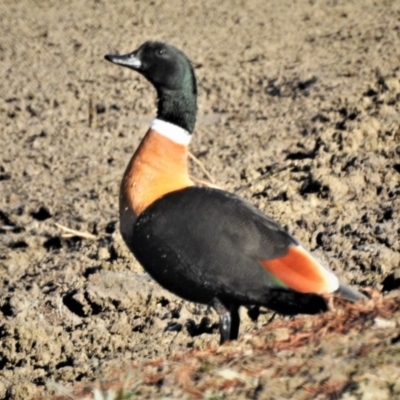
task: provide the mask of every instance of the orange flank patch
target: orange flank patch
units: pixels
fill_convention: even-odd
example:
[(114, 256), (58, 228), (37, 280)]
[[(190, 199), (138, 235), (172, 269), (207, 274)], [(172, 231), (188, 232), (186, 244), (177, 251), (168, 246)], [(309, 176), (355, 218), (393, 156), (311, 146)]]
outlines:
[(131, 160), (124, 174), (120, 190), (120, 209), (122, 213), (127, 212), (133, 212), (138, 215), (157, 199), (170, 192), (194, 185), (188, 174), (188, 150), (187, 146), (176, 143), (155, 131), (150, 128)]
[(315, 293), (317, 294), (330, 293), (338, 289), (339, 283), (337, 278), (334, 274), (323, 267), (310, 255), (300, 246), (290, 247), (287, 254), (282, 257), (269, 260), (261, 260), (260, 263), (271, 275), (290, 288), (299, 292), (306, 293)]

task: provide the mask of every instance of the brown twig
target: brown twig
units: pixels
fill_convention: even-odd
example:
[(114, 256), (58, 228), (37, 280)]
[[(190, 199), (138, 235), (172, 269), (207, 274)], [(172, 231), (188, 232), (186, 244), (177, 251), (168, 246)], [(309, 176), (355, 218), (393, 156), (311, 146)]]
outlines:
[(94, 240), (98, 238), (95, 235), (85, 232), (78, 231), (67, 227), (57, 223), (55, 223), (56, 226), (65, 232), (65, 234), (61, 236), (65, 238), (70, 238), (75, 236), (80, 237), (87, 239)]
[(190, 175), (190, 179), (196, 183), (200, 185), (212, 188), (220, 189), (222, 188), (212, 183), (202, 180), (199, 179), (195, 177), (191, 176)]
[(213, 177), (207, 170), (201, 161), (195, 156), (190, 152), (189, 153), (189, 157), (200, 167), (202, 171), (205, 175), (210, 180), (212, 184), (215, 184), (215, 180)]

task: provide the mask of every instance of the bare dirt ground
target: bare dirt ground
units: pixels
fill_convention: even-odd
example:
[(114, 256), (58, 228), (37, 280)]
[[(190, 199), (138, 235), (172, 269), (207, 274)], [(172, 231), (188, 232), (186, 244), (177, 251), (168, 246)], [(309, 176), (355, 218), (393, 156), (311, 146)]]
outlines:
[[(24, 399), (68, 392), (74, 398), (92, 393), (88, 383), (103, 381), (106, 388), (118, 384), (113, 378), (126, 379), (127, 390), (136, 398), (364, 399), (400, 399), (400, 238), (400, 1), (378, 0), (264, 1), (163, 1), (41, 0), (3, 0), (0, 4), (0, 311), (0, 399)], [(184, 302), (163, 291), (146, 276), (125, 247), (118, 232), (117, 201), (120, 177), (155, 112), (155, 93), (140, 75), (104, 62), (103, 55), (114, 51), (129, 52), (148, 39), (165, 40), (183, 49), (193, 61), (199, 84), (199, 114), (192, 150), (222, 187), (239, 193), (280, 222), (329, 265), (346, 282), (361, 288), (374, 288), (373, 300), (360, 306), (335, 305), (335, 310), (322, 316), (271, 319), (266, 312), (254, 323), (244, 310), (240, 341), (219, 348), (215, 314), (205, 308)], [(200, 168), (193, 166), (193, 173), (203, 179)]]

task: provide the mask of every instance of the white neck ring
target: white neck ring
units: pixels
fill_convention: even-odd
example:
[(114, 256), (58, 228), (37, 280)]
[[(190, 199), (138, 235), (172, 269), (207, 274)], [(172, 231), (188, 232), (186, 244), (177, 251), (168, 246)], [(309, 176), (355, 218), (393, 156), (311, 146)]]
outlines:
[(187, 146), (191, 140), (191, 134), (184, 129), (176, 125), (162, 120), (155, 117), (151, 124), (151, 129), (156, 131), (163, 136), (169, 139), (178, 144), (185, 145)]

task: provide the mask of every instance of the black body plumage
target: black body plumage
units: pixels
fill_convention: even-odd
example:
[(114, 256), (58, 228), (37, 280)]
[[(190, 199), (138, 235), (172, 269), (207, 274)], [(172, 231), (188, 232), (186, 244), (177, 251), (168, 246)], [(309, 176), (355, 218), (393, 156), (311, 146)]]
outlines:
[(297, 241), (277, 224), (254, 207), (237, 196), (218, 189), (193, 187), (170, 193), (155, 202), (139, 216), (133, 228), (133, 235), (130, 248), (134, 255), (156, 281), (179, 296), (194, 302), (209, 304), (217, 297), (225, 304), (255, 304), (264, 305), (281, 313), (288, 314), (301, 313), (315, 313), (326, 309), (326, 304), (319, 296), (312, 294), (303, 294), (281, 287), (260, 264), (259, 260), (277, 258), (284, 255), (289, 245), (298, 245)]

